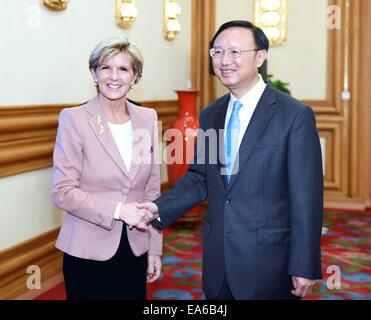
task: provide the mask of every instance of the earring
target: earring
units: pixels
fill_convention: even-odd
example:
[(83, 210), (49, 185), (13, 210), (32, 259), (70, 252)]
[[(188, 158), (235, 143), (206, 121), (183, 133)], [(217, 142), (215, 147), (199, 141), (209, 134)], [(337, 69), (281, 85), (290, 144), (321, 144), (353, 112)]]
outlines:
[(133, 89), (134, 87), (134, 85), (132, 85), (131, 84), (130, 89)]
[(98, 81), (96, 80), (95, 79), (94, 84), (97, 88), (98, 84)]

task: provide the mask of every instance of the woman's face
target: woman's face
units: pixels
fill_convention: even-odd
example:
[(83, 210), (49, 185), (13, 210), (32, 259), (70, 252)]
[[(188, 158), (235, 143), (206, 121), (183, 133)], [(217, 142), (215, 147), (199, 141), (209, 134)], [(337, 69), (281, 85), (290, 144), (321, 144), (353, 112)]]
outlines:
[(128, 53), (124, 52), (120, 52), (112, 57), (105, 59), (102, 64), (97, 67), (95, 71), (91, 70), (95, 81), (97, 81), (100, 94), (106, 98), (110, 100), (118, 100), (124, 98), (127, 94), (131, 86), (135, 84), (136, 75), (133, 70), (132, 65), (132, 58)]

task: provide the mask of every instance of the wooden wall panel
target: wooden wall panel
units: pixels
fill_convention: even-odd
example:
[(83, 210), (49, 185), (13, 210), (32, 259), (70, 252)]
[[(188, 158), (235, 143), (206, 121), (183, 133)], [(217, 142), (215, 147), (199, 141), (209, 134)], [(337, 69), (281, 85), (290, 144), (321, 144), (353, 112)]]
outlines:
[(367, 0), (361, 0), (353, 23), (356, 24), (354, 33), (355, 37), (353, 48), (353, 55), (352, 59), (354, 66), (353, 80), (354, 84), (354, 90), (358, 92), (359, 96), (355, 103), (358, 110), (357, 116), (354, 120), (354, 125), (356, 132), (353, 144), (358, 146), (359, 157), (352, 162), (352, 172), (357, 171), (359, 179), (352, 181), (352, 194), (359, 193), (362, 198), (366, 200), (366, 206), (371, 208), (371, 89), (370, 91), (371, 78), (371, 1)]
[[(320, 137), (325, 139), (326, 144), (325, 150), (323, 150), (324, 154), (325, 161), (324, 168), (325, 166), (324, 185), (327, 190), (341, 190), (341, 177), (340, 170), (342, 163), (341, 159), (342, 149), (341, 141), (342, 129), (342, 122), (331, 121), (321, 120), (318, 123), (318, 128)], [(333, 160), (337, 159), (337, 161)]]
[(349, 179), (351, 174), (350, 169), (351, 158), (350, 147), (351, 137), (350, 133), (351, 127), (351, 116), (354, 111), (350, 109), (352, 102), (344, 98), (344, 92), (351, 92), (350, 83), (350, 52), (351, 38), (350, 34), (351, 30), (350, 17), (353, 13), (354, 7), (354, 3), (351, 7), (349, 0), (329, 0), (329, 5), (337, 5), (341, 11), (341, 29), (328, 29), (327, 66), (328, 64), (327, 77), (327, 83), (326, 100), (320, 101), (303, 101), (314, 109), (316, 115), (319, 132), (321, 137), (326, 139), (325, 160), (326, 158), (325, 169), (326, 174), (324, 178), (325, 196), (325, 200), (345, 200), (350, 198), (350, 190)]
[(51, 165), (51, 158), (54, 144), (59, 111), (64, 107), (68, 107), (71, 105), (60, 106), (46, 105), (44, 106), (27, 106), (5, 107), (0, 108), (0, 178), (19, 173), (47, 167)]
[[(337, 202), (341, 203), (350, 202), (359, 204), (363, 207), (370, 206), (371, 192), (371, 148), (370, 144), (371, 138), (371, 96), (368, 86), (371, 81), (371, 45), (370, 31), (371, 27), (371, 2), (367, 0), (354, 1), (350, 0), (330, 0), (328, 5), (335, 4), (341, 9), (341, 30), (328, 30), (328, 60), (327, 99), (323, 101), (304, 101), (312, 106), (316, 114), (320, 135), (327, 140), (326, 151), (325, 199), (333, 203)], [(350, 93), (349, 99), (344, 98), (343, 93)]]
[(192, 0), (192, 37), (191, 60), (191, 76), (193, 88), (199, 90), (199, 93), (197, 101), (197, 110), (198, 112), (209, 104), (215, 99), (214, 78), (210, 71), (210, 59), (209, 55), (210, 41), (214, 35), (215, 31), (215, 19), (216, 5), (215, 0)]
[(53, 230), (6, 250), (0, 251), (0, 300), (5, 299), (14, 299), (28, 290), (27, 285), (27, 278), (31, 275), (27, 273), (27, 268), (32, 265), (35, 265), (39, 267), (41, 272), (41, 282), (43, 282), (62, 272), (62, 252), (55, 248), (55, 241), (60, 228)]
[[(0, 178), (21, 173), (48, 167), (52, 166), (52, 155), (54, 147), (59, 112), (64, 108), (76, 105), (60, 105), (25, 106), (5, 107), (0, 107)], [(166, 130), (176, 118), (178, 114), (178, 103), (176, 100), (164, 101), (142, 101), (141, 105), (156, 109), (160, 121), (162, 121), (163, 130)]]

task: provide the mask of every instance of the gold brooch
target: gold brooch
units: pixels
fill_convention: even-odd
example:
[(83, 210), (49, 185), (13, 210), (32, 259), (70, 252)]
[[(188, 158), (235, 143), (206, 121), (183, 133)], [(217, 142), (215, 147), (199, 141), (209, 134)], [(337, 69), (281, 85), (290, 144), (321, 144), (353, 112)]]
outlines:
[(100, 123), (102, 123), (102, 119), (100, 115), (97, 115), (96, 125), (100, 127), (99, 128), (98, 135), (100, 135), (104, 133), (104, 126)]
[(99, 125), (102, 121), (101, 116), (99, 115), (97, 115), (97, 119), (96, 124)]

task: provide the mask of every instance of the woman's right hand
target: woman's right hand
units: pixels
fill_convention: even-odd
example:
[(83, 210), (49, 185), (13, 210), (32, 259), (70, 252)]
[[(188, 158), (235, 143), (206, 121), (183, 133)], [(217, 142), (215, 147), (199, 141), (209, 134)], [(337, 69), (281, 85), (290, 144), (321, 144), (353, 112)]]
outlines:
[(130, 227), (135, 227), (140, 230), (143, 231), (147, 231), (148, 229), (147, 223), (148, 223), (153, 220), (153, 214), (148, 210), (143, 208), (139, 208), (137, 207), (138, 203), (134, 201), (134, 203), (123, 204), (121, 208), (120, 215), (120, 219), (126, 223)]

